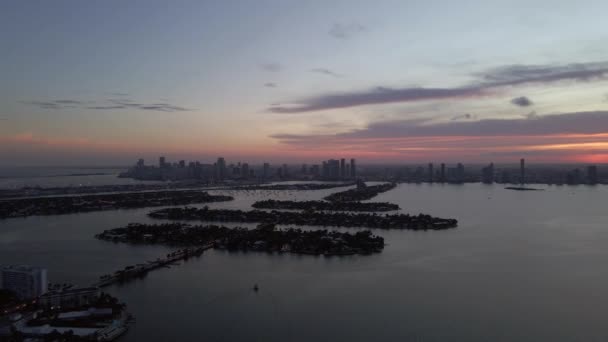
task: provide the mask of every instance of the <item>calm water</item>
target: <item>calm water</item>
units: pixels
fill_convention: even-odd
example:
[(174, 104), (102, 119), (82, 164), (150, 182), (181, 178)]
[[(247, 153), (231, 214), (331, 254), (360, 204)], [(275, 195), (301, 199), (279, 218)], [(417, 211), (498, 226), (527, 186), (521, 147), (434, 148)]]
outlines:
[(122, 184), (159, 183), (152, 181), (141, 181), (125, 178), (119, 178), (116, 176), (127, 168), (90, 167), (0, 167), (0, 189), (12, 189), (24, 187), (63, 187), (92, 186)]
[[(608, 315), (608, 212), (606, 206), (608, 187), (549, 187), (546, 191), (524, 192), (504, 190), (500, 185), (403, 185), (375, 199), (398, 203), (404, 212), (424, 213), (460, 219), (458, 229), (436, 232), (374, 231), (384, 237), (388, 245), (382, 254), (339, 258), (211, 251), (182, 265), (149, 273), (145, 279), (108, 290), (126, 303), (138, 321), (121, 341), (475, 341), (607, 341), (608, 335), (605, 319)], [(156, 258), (169, 250), (163, 247), (145, 246), (136, 247), (99, 241), (92, 238), (95, 233), (132, 222), (148, 222), (143, 209), (0, 221), (0, 264), (25, 263), (48, 267), (50, 280), (54, 282), (71, 281), (85, 286), (100, 275), (131, 264)], [(247, 209), (255, 200), (263, 198), (319, 199), (336, 189), (304, 192), (225, 192), (236, 196), (237, 201), (210, 206)], [(250, 290), (255, 282), (261, 287), (257, 294)]]

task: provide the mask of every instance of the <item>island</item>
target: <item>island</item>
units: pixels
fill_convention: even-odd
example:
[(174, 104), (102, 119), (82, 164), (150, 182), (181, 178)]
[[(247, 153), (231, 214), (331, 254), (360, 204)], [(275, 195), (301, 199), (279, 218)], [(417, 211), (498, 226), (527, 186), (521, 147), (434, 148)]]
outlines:
[(521, 191), (543, 191), (544, 189), (535, 188), (521, 187), (506, 187), (504, 188), (508, 190)]
[(335, 255), (371, 254), (381, 252), (384, 247), (384, 238), (374, 235), (368, 230), (360, 231), (354, 234), (323, 230), (279, 229), (273, 224), (260, 224), (254, 230), (240, 227), (232, 228), (216, 225), (194, 226), (181, 223), (168, 223), (166, 224), (130, 224), (124, 227), (107, 230), (96, 236), (100, 240), (137, 244), (160, 244), (174, 246), (204, 246), (212, 243), (215, 249), (225, 249), (231, 251), (254, 251), (322, 255), (330, 256)]
[(167, 191), (145, 192), (102, 194), (95, 195), (25, 198), (4, 200), (0, 200), (0, 219), (23, 217), (35, 215), (55, 215), (107, 210), (126, 209), (159, 206), (184, 205), (198, 203), (207, 203), (233, 200), (232, 196), (211, 195), (206, 192), (189, 190), (190, 191)]
[(396, 183), (387, 183), (378, 185), (368, 186), (363, 182), (361, 181), (357, 183), (357, 188), (347, 190), (342, 192), (337, 192), (325, 197), (324, 199), (331, 202), (353, 202), (371, 199), (376, 196), (380, 193), (388, 191), (396, 187)]
[(305, 183), (283, 184), (252, 185), (244, 186), (235, 186), (229, 189), (234, 190), (293, 190), (297, 191), (310, 190), (322, 190), (335, 188), (340, 187), (354, 186), (357, 183), (351, 182), (349, 183)]
[(399, 210), (401, 208), (396, 204), (385, 202), (339, 202), (317, 201), (313, 200), (309, 201), (272, 200), (257, 201), (251, 206), (258, 209), (276, 209), (299, 210), (339, 211), (353, 211), (374, 212), (378, 212)]
[(182, 220), (216, 221), (223, 222), (242, 222), (265, 223), (288, 225), (332, 226), (341, 227), (360, 227), (388, 229), (431, 230), (439, 230), (457, 227), (457, 220), (438, 218), (423, 214), (416, 215), (402, 214), (390, 214), (380, 215), (376, 214), (340, 212), (336, 213), (311, 211), (295, 212), (289, 211), (269, 211), (255, 210), (247, 211), (231, 209), (211, 209), (205, 206), (203, 208), (185, 207), (181, 208), (175, 207), (156, 210), (149, 213), (149, 217), (157, 219)]

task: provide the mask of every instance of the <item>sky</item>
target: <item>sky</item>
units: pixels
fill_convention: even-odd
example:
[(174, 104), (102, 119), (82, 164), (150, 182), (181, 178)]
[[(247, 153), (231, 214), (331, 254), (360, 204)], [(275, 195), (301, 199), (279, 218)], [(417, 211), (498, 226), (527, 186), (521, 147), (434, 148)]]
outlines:
[(4, 0), (0, 6), (0, 165), (127, 165), (142, 157), (151, 164), (162, 154), (170, 160), (183, 159), (209, 162), (222, 155), (230, 161), (269, 162), (316, 162), (331, 158), (352, 158), (371, 163), (466, 162), (473, 163), (512, 162), (524, 157), (533, 162), (608, 163), (608, 50), (607, 1), (518, 0), (510, 1), (357, 1), (353, 0), (161, 1), (154, 0), (54, 1)]

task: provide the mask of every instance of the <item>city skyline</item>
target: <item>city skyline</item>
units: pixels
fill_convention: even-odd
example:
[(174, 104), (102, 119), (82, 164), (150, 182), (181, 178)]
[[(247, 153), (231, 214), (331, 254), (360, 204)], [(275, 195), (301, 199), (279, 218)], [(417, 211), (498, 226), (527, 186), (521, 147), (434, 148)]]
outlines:
[(153, 159), (159, 152), (171, 159), (213, 160), (218, 154), (234, 160), (266, 160), (274, 163), (311, 162), (338, 155), (368, 163), (426, 163), (430, 160), (471, 163), (508, 162), (520, 157), (539, 163), (608, 163), (608, 36), (604, 33), (603, 16), (608, 4), (600, 1), (569, 2), (565, 1), (510, 2), (504, 5), (481, 2), (427, 3), (394, 0), (363, 4), (346, 1), (300, 3), (279, 1), (243, 2), (186, 1), (171, 5), (153, 0), (144, 5), (114, 1), (87, 4), (79, 1), (29, 2), (8, 1), (0, 4), (0, 41), (6, 54), (0, 67), (0, 164), (5, 165), (126, 165), (136, 158)]

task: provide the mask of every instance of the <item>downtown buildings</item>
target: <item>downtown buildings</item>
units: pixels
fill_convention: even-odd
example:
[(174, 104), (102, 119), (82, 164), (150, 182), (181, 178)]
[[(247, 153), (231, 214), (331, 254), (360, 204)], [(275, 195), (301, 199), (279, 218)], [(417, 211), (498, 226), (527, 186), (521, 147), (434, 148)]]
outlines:
[(284, 164), (273, 167), (266, 162), (261, 165), (254, 165), (247, 163), (228, 164), (224, 157), (218, 157), (214, 164), (204, 164), (197, 161), (188, 163), (184, 160), (172, 163), (167, 161), (166, 157), (162, 156), (158, 158), (158, 165), (146, 165), (144, 159), (139, 159), (134, 166), (119, 176), (141, 180), (174, 181), (193, 180), (208, 183), (220, 183), (230, 181), (241, 181), (254, 182), (280, 180), (351, 180), (356, 178), (357, 174), (356, 159), (347, 160), (343, 158), (339, 160), (331, 159), (319, 165), (312, 165), (302, 164), (300, 168)]

